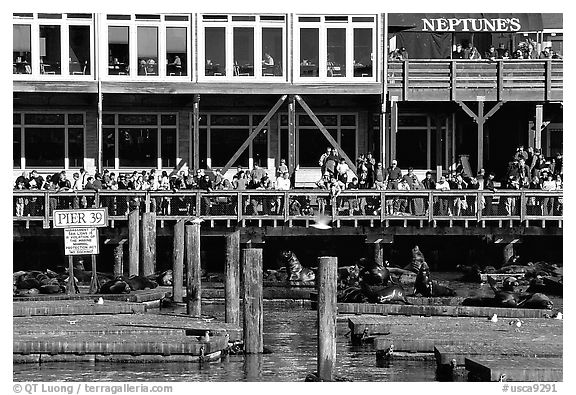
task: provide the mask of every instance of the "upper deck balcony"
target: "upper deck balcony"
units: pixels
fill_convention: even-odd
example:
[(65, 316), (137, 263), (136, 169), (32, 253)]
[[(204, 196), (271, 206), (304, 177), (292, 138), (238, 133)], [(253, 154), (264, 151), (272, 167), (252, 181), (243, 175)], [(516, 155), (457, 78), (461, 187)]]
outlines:
[(499, 60), (495, 61), (485, 60), (415, 60), (389, 61), (387, 87), (390, 99), (402, 101), (561, 101), (563, 97), (563, 60)]

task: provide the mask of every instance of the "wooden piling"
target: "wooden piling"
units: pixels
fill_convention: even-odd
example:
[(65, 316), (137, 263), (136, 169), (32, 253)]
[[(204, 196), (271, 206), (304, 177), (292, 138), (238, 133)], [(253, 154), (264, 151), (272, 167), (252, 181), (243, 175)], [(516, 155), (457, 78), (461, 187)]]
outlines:
[(76, 294), (76, 289), (75, 285), (74, 273), (73, 256), (69, 254), (68, 259), (68, 271), (69, 275), (68, 280), (66, 294), (68, 295), (72, 294)]
[(89, 293), (91, 294), (95, 294), (99, 292), (99, 285), (97, 275), (96, 255), (92, 253), (91, 258), (91, 280), (89, 289)]
[(142, 258), (141, 267), (141, 276), (147, 276), (152, 274), (155, 272), (156, 250), (156, 213), (148, 212), (144, 212), (142, 215), (142, 222), (141, 231), (142, 235), (141, 242), (142, 240), (141, 251)]
[(187, 314), (193, 316), (201, 316), (201, 269), (200, 246), (200, 223), (195, 223), (190, 225), (185, 225), (185, 245), (186, 255), (187, 277)]
[(225, 236), (226, 259), (225, 264), (225, 322), (227, 323), (240, 324), (240, 234), (238, 230)]
[(243, 265), (244, 313), (243, 327), (244, 339), (244, 351), (248, 354), (263, 353), (263, 287), (262, 282), (263, 278), (262, 265), (262, 249), (258, 248), (252, 248), (242, 250), (243, 261)]
[(128, 218), (128, 229), (129, 247), (128, 246), (129, 253), (129, 268), (128, 272), (129, 276), (136, 275), (138, 274), (139, 264), (139, 242), (140, 238), (139, 225), (139, 210), (137, 209), (129, 213)]
[(173, 255), (173, 275), (172, 286), (173, 290), (172, 293), (174, 302), (183, 302), (183, 290), (184, 260), (184, 237), (185, 235), (184, 220), (176, 221), (174, 228)]
[(318, 311), (317, 315), (318, 331), (318, 376), (321, 381), (333, 381), (336, 358), (336, 327), (337, 305), (336, 293), (337, 287), (337, 257), (320, 257), (318, 267)]

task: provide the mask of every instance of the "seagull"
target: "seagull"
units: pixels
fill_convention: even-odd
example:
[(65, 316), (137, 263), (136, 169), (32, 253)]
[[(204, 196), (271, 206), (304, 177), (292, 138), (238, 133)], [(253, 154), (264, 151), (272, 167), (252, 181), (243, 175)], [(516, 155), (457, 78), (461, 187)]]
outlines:
[(551, 317), (558, 320), (562, 320), (563, 318), (563, 313), (561, 312), (557, 312), (556, 314)]
[(75, 325), (77, 322), (77, 320), (71, 320), (67, 322), (71, 325)]
[(99, 297), (95, 302), (97, 303), (95, 304), (100, 304), (100, 305), (104, 304), (104, 301), (102, 297)]
[(489, 318), (489, 322), (490, 321), (494, 323), (496, 323), (498, 320), (497, 314), (493, 314), (492, 317)]
[(509, 325), (513, 325), (519, 328), (522, 326), (523, 323), (524, 322), (519, 319), (514, 319), (509, 322)]
[(210, 338), (209, 331), (205, 331), (205, 332), (204, 336), (202, 340), (208, 342), (210, 341)]
[(389, 344), (391, 345), (384, 351), (384, 355), (387, 359), (391, 357), (392, 357), (394, 350), (394, 346), (393, 344)]

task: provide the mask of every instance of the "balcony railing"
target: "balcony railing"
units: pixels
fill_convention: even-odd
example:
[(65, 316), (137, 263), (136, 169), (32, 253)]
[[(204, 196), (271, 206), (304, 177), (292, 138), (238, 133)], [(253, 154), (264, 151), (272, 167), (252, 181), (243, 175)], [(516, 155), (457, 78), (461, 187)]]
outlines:
[(390, 97), (406, 101), (412, 100), (417, 101), (425, 100), (470, 101), (484, 100), (489, 101), (510, 101), (533, 100), (561, 101), (563, 96), (563, 60), (544, 60), (417, 60), (389, 61), (388, 66), (388, 89)]
[(405, 225), (409, 222), (427, 222), (436, 225), (437, 221), (461, 222), (468, 226), (469, 222), (483, 224), (490, 221), (496, 221), (501, 225), (503, 221), (518, 222), (524, 226), (533, 225), (545, 227), (546, 221), (556, 221), (561, 227), (563, 216), (563, 191), (518, 190), (482, 191), (408, 191), (388, 190), (344, 191), (333, 199), (327, 191), (313, 190), (295, 190), (283, 191), (267, 190), (219, 191), (207, 192), (198, 190), (164, 191), (104, 191), (61, 192), (41, 191), (13, 191), (13, 221), (25, 221), (27, 227), (32, 222), (42, 223), (45, 228), (49, 228), (54, 209), (107, 207), (109, 221), (122, 221), (128, 219), (128, 213), (135, 209), (147, 212), (156, 212), (158, 220), (175, 220), (193, 217), (200, 217), (211, 222), (219, 220), (236, 222), (243, 227), (247, 221), (274, 221), (291, 225), (295, 221), (313, 222), (320, 216), (328, 218), (339, 225), (341, 221), (364, 221), (370, 224), (401, 220)]

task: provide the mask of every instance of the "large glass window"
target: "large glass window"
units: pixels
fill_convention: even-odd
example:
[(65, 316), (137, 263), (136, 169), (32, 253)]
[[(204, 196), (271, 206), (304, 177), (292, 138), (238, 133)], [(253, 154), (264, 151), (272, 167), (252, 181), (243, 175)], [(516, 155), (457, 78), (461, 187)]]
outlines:
[(13, 25), (13, 74), (32, 74), (31, 63), (31, 25)]
[(27, 167), (53, 167), (64, 168), (65, 148), (64, 138), (65, 138), (64, 128), (45, 128), (25, 127), (25, 155)]
[(226, 76), (226, 62), (225, 27), (205, 27), (205, 76)]
[(372, 29), (368, 28), (354, 28), (354, 77), (373, 77), (373, 56)]
[(129, 65), (130, 61), (129, 50), (129, 27), (125, 26), (109, 26), (108, 31), (108, 55), (109, 59), (108, 66), (108, 71), (109, 75), (125, 75), (129, 74)]
[(104, 167), (116, 168), (115, 167), (115, 129), (103, 128), (103, 163)]
[[(234, 129), (213, 129), (210, 131), (211, 147), (211, 161), (212, 167), (223, 167), (248, 137), (248, 130)], [(232, 166), (248, 166), (248, 149), (246, 149)]]
[(262, 76), (283, 76), (283, 37), (282, 28), (272, 28), (264, 27), (262, 30)]
[(245, 27), (235, 27), (233, 31), (234, 33), (233, 47), (234, 51), (234, 76), (254, 76), (254, 29)]
[(41, 74), (61, 74), (61, 30), (60, 26), (54, 25), (41, 25), (39, 30), (40, 32), (40, 67)]
[(18, 126), (13, 129), (13, 164), (14, 168), (20, 168), (21, 166), (21, 130)]
[(187, 27), (166, 27), (166, 58), (167, 68), (166, 72), (167, 76), (187, 76)]
[(90, 74), (90, 26), (74, 26), (69, 26), (69, 73), (72, 75), (86, 75)]
[(83, 167), (84, 163), (84, 128), (69, 128), (68, 131), (68, 151), (69, 167)]
[(158, 148), (157, 133), (157, 129), (151, 128), (137, 128), (133, 129), (123, 128), (118, 129), (118, 143), (120, 167), (156, 167), (157, 163)]
[(319, 72), (319, 29), (315, 28), (302, 28), (300, 31), (300, 77), (317, 77)]
[(176, 140), (177, 136), (176, 129), (162, 129), (161, 136), (161, 149), (162, 167), (167, 168), (172, 168), (176, 166), (176, 151), (177, 147), (176, 144)]
[(427, 141), (427, 131), (420, 129), (409, 130), (408, 128), (397, 132), (396, 151), (396, 158), (400, 167), (404, 168), (413, 167), (417, 169), (425, 169), (428, 167), (427, 162), (427, 154), (428, 150)]
[(342, 28), (331, 28), (327, 30), (327, 77), (346, 77), (346, 29)]
[(137, 29), (137, 45), (138, 71), (138, 75), (153, 76), (158, 76), (158, 27), (140, 26)]

